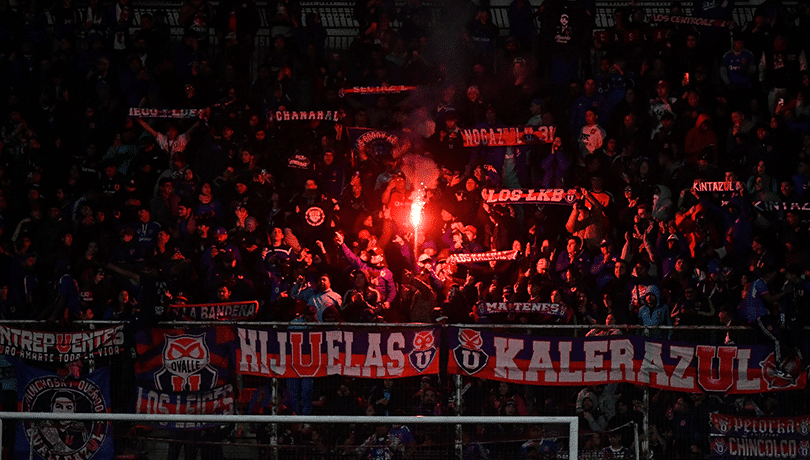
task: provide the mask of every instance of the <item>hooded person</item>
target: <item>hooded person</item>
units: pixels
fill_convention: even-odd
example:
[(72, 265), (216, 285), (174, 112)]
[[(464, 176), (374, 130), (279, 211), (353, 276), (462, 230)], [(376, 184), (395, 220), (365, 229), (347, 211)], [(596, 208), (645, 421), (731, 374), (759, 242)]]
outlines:
[(668, 222), (673, 216), (673, 209), (674, 205), (672, 199), (672, 195), (670, 190), (667, 186), (659, 184), (654, 187), (653, 198), (653, 207), (651, 215), (657, 222)]
[[(669, 308), (664, 302), (658, 287), (654, 285), (649, 285), (643, 295), (643, 305), (640, 307), (638, 315), (640, 324), (644, 326), (659, 326), (668, 325), (668, 321), (670, 317)], [(657, 329), (653, 330), (644, 329), (644, 335), (654, 338), (667, 338), (668, 332)]]
[(599, 398), (594, 392), (589, 391), (584, 397), (578, 399), (577, 415), (581, 418), (580, 422), (586, 425), (592, 432), (600, 433), (604, 431), (607, 425), (608, 418), (601, 409)]
[(717, 155), (718, 138), (713, 130), (711, 117), (707, 114), (701, 113), (697, 119), (694, 127), (687, 132), (684, 142), (684, 149), (685, 161), (696, 165), (702, 153), (707, 147), (711, 147), (713, 152), (713, 157), (710, 162), (716, 159)]

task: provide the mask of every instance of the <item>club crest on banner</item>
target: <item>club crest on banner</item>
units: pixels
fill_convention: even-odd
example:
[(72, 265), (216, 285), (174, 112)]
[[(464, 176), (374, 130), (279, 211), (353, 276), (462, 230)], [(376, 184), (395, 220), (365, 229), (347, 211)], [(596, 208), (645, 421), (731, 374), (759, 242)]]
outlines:
[(799, 446), (798, 451), (801, 456), (804, 457), (810, 456), (810, 441), (806, 440), (801, 440)]
[(433, 331), (421, 331), (416, 333), (413, 340), (413, 351), (409, 355), (409, 360), (414, 369), (423, 372), (428, 368), (435, 358), (437, 354), (437, 349), (435, 343), (435, 337)]
[(399, 137), (395, 134), (380, 130), (360, 128), (349, 128), (350, 137), (354, 139), (353, 147), (358, 152), (362, 151), (368, 156), (373, 158), (380, 157), (386, 154), (390, 154), (399, 141)]
[(712, 452), (718, 455), (724, 455), (727, 450), (727, 446), (724, 438), (719, 437), (712, 440)]
[(774, 354), (772, 353), (759, 363), (762, 373), (762, 377), (765, 381), (768, 389), (783, 389), (797, 386), (797, 379), (801, 370), (801, 365), (796, 358), (789, 360), (785, 366), (785, 370), (794, 378), (784, 378), (775, 375), (776, 366)]
[(487, 364), (489, 357), (482, 349), (483, 341), (480, 331), (476, 331), (471, 329), (460, 329), (458, 334), (459, 344), (453, 351), (456, 361), (461, 369), (465, 371), (468, 375), (473, 375), (484, 369)]
[(729, 431), (729, 419), (725, 417), (720, 417), (717, 423), (717, 428), (720, 433), (725, 434)]
[(206, 343), (204, 334), (197, 335), (166, 336), (162, 356), (163, 368), (155, 374), (155, 385), (159, 390), (179, 392), (187, 390), (198, 391), (213, 388), (217, 379), (217, 370), (210, 365), (210, 352)]
[[(87, 460), (92, 458), (102, 446), (107, 435), (107, 423), (95, 421), (43, 420), (43, 421), (24, 421), (25, 435), (33, 451), (43, 459), (52, 460)], [(100, 413), (109, 412), (101, 387), (89, 380), (65, 380), (55, 375), (35, 378), (26, 385), (21, 403), (21, 411), (26, 412), (38, 412), (71, 414), (76, 413)]]

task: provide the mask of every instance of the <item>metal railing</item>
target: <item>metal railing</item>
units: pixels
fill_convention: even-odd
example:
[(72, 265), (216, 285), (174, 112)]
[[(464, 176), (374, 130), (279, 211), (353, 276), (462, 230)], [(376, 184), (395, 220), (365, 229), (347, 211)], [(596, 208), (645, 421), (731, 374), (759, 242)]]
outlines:
[[(0, 434), (5, 420), (38, 421), (136, 422), (147, 423), (163, 422), (184, 423), (213, 423), (217, 424), (252, 423), (270, 424), (289, 423), (314, 424), (388, 424), (411, 425), (429, 425), (444, 424), (455, 425), (458, 433), (462, 424), (504, 424), (504, 417), (484, 416), (479, 417), (465, 416), (358, 416), (349, 418), (340, 416), (263, 415), (215, 415), (193, 414), (124, 414), (102, 413), (75, 413), (71, 414), (30, 412), (0, 412)], [(568, 417), (515, 416), (508, 419), (509, 424), (545, 424), (552, 423), (569, 425), (568, 436), (569, 460), (578, 459), (578, 439), (579, 419), (574, 416)], [(456, 435), (456, 456), (461, 460), (461, 437)], [(4, 449), (2, 436), (0, 436), (0, 453)]]

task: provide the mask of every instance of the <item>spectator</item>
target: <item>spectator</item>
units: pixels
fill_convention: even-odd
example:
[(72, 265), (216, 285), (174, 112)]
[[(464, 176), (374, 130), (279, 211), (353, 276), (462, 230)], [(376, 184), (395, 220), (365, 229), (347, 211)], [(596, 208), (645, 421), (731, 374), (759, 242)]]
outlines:
[(785, 338), (777, 320), (771, 312), (776, 303), (790, 293), (786, 290), (776, 294), (772, 294), (767, 284), (775, 279), (776, 271), (772, 266), (766, 266), (761, 270), (759, 278), (752, 273), (746, 274), (743, 294), (743, 298), (738, 307), (739, 314), (758, 334), (773, 342), (775, 359), (773, 373), (777, 377), (793, 380), (793, 376), (786, 370), (789, 349)]
[(158, 132), (142, 119), (138, 118), (137, 120), (144, 130), (155, 138), (160, 148), (172, 159), (175, 153), (184, 152), (189, 141), (189, 137), (192, 131), (199, 126), (199, 121), (195, 122), (185, 133), (180, 134), (178, 128), (173, 124), (169, 124), (166, 134)]
[(354, 284), (352, 288), (345, 293), (341, 304), (342, 310), (342, 316), (351, 322), (356, 322), (367, 309), (375, 313), (381, 298), (379, 291), (373, 288), (369, 283), (366, 272), (357, 269), (352, 272), (352, 277)]
[[(659, 290), (657, 286), (651, 285), (647, 287), (643, 297), (643, 304), (639, 309), (638, 316), (640, 324), (644, 326), (663, 326), (671, 324), (669, 320), (670, 316), (669, 307), (664, 303)], [(656, 338), (664, 338), (669, 336), (670, 332), (659, 329), (654, 330), (644, 329), (644, 335)]]
[(598, 251), (599, 245), (606, 235), (608, 230), (608, 221), (603, 211), (602, 204), (597, 201), (591, 193), (582, 189), (584, 202), (575, 204), (565, 226), (569, 232), (580, 239), (585, 248), (590, 252), (594, 253)]
[[(623, 335), (624, 333), (621, 329), (617, 328), (593, 328), (585, 335), (589, 337), (594, 336), (608, 336)], [(607, 314), (605, 321), (605, 325), (616, 325), (617, 323), (615, 318), (613, 314)]]
[(384, 379), (381, 385), (376, 385), (372, 388), (368, 398), (369, 404), (373, 406), (375, 415), (402, 415), (405, 411), (407, 404), (403, 390), (394, 379)]
[(318, 322), (323, 321), (323, 315), (325, 310), (330, 307), (336, 307), (339, 311), (342, 300), (340, 296), (331, 289), (331, 281), (329, 275), (323, 274), (318, 278), (316, 286), (310, 286), (304, 287), (305, 283), (304, 277), (299, 275), (298, 279), (292, 286), (291, 293), (292, 297), (305, 301), (310, 306), (315, 308), (316, 318)]

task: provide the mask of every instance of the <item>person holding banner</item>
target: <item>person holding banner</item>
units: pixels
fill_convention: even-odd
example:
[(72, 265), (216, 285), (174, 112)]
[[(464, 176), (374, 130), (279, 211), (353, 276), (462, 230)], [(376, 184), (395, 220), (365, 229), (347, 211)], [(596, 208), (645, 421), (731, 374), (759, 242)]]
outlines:
[[(615, 328), (595, 328), (590, 330), (586, 335), (586, 337), (603, 336), (612, 336), (623, 335), (624, 333), (621, 329), (613, 327)], [(617, 325), (614, 314), (608, 314), (605, 321), (605, 325)]]
[(190, 134), (201, 124), (199, 119), (184, 133), (180, 134), (178, 128), (174, 123), (170, 123), (165, 134), (159, 132), (154, 129), (141, 118), (136, 118), (137, 122), (143, 127), (145, 131), (154, 137), (162, 150), (167, 153), (169, 160), (176, 153), (185, 151), (187, 145), (190, 139)]
[[(589, 252), (595, 253), (599, 251), (599, 246), (601, 242), (605, 237), (609, 229), (609, 222), (604, 213), (604, 209), (601, 203), (589, 192), (585, 188), (580, 188), (582, 200), (574, 204), (574, 205), (565, 226), (566, 230), (580, 239)], [(586, 206), (585, 199), (590, 205)]]

